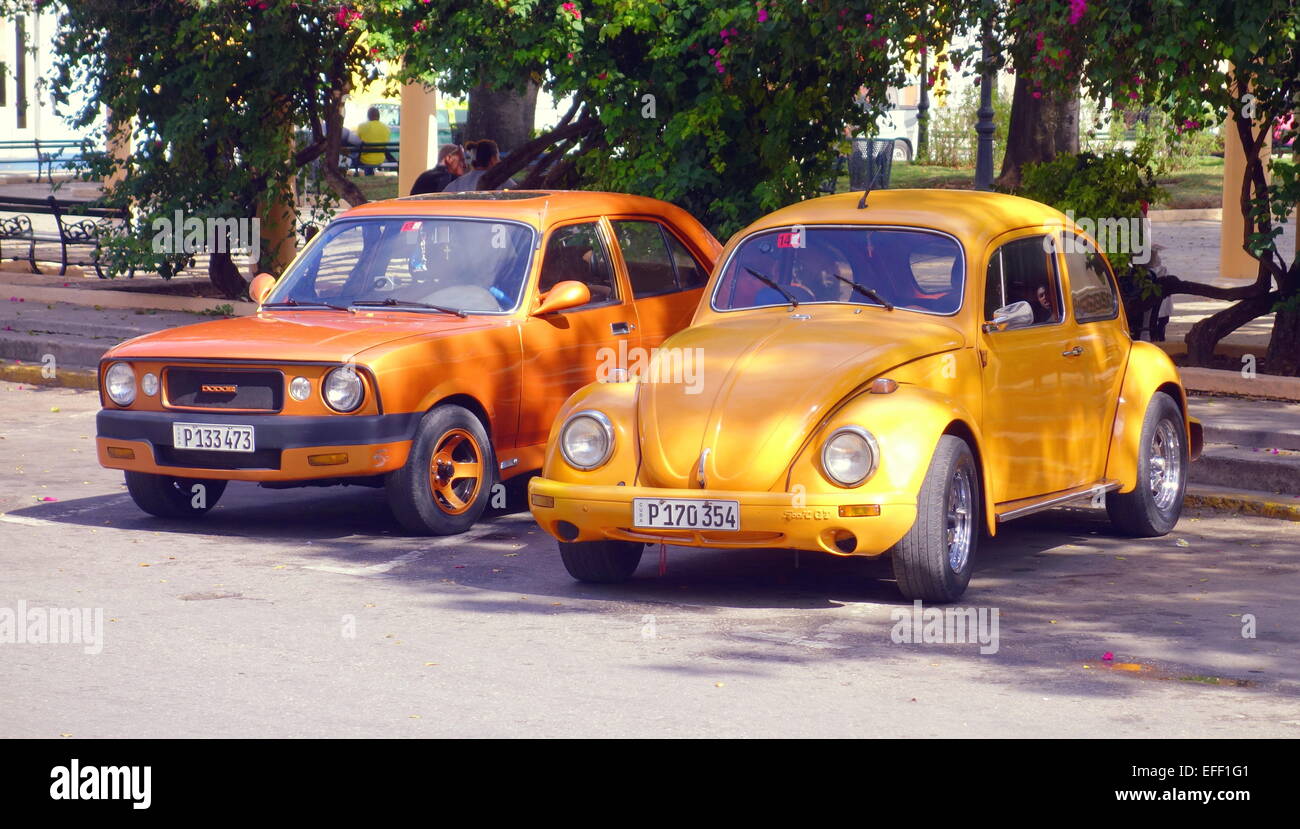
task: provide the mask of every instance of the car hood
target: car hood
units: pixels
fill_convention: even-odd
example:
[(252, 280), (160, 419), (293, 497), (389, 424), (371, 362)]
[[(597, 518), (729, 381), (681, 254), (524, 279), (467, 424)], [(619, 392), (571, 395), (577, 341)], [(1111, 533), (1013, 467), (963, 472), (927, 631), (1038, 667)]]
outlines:
[(251, 360), (295, 362), (347, 362), (360, 359), (365, 352), (408, 338), (448, 336), (508, 323), (509, 317), (458, 317), (450, 315), (360, 311), (355, 313), (327, 310), (300, 310), (280, 312), (261, 312), (252, 316), (211, 321), (147, 334), (121, 343), (106, 354), (105, 358), (153, 358), (177, 360), (195, 359), (240, 361)]
[[(777, 482), (808, 435), (826, 413), (853, 390), (889, 369), (918, 358), (962, 347), (965, 339), (953, 326), (912, 313), (869, 310), (861, 315), (813, 308), (810, 319), (794, 319), (788, 311), (770, 311), (688, 328), (666, 341), (663, 347), (684, 350), (660, 355), (658, 381), (639, 383), (637, 405), (642, 458), (638, 481), (641, 485), (677, 488), (699, 488), (697, 472), (703, 450), (710, 450), (704, 462), (705, 489), (769, 491)], [(680, 356), (682, 366), (694, 366), (697, 376), (680, 373), (688, 382), (673, 382), (667, 367)]]

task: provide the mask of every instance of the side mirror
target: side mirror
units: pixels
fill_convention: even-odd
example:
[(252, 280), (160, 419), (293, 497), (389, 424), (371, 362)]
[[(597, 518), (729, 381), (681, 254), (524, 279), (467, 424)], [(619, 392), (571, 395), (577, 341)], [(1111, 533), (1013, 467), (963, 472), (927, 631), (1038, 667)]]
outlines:
[(259, 305), (261, 305), (270, 293), (276, 282), (276, 277), (264, 272), (259, 274), (254, 278), (249, 287), (249, 295), (251, 300)]
[(532, 316), (540, 316), (576, 307), (587, 304), (591, 299), (590, 288), (584, 283), (573, 280), (567, 280), (558, 283), (547, 292), (539, 297), (540, 302), (537, 308), (532, 312)]
[(1034, 321), (1034, 312), (1027, 301), (1019, 301), (999, 308), (995, 311), (991, 322), (985, 324), (984, 328), (985, 332), (992, 332), (1024, 327), (1032, 325)]

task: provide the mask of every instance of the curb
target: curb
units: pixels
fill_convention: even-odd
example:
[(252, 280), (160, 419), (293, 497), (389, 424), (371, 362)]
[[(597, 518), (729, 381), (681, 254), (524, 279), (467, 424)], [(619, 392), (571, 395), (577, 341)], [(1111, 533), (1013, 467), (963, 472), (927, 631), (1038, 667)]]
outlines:
[(1217, 208), (1194, 208), (1149, 210), (1147, 216), (1151, 221), (1170, 222), (1203, 221), (1222, 221), (1222, 207)]
[(73, 369), (59, 369), (53, 378), (48, 378), (43, 375), (43, 366), (0, 362), (0, 381), (14, 382), (49, 387), (58, 387), (93, 390), (98, 390), (98, 372), (93, 370)]
[(1246, 491), (1206, 486), (1189, 486), (1185, 492), (1184, 505), (1188, 507), (1200, 507), (1279, 520), (1300, 521), (1300, 499), (1285, 501), (1281, 497), (1268, 493)]
[(159, 295), (145, 292), (124, 291), (108, 289), (84, 289), (42, 286), (7, 280), (0, 275), (0, 285), (3, 291), (13, 297), (34, 302), (61, 302), (83, 306), (131, 310), (146, 309), (200, 313), (207, 311), (215, 311), (222, 306), (231, 307), (234, 316), (249, 316), (255, 313), (258, 307), (255, 303), (245, 301)]

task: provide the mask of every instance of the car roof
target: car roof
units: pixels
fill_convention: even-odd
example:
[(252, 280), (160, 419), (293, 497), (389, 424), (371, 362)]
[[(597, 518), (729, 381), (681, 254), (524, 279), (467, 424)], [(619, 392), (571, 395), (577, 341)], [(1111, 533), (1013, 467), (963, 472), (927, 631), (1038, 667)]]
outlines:
[(628, 194), (588, 191), (543, 190), (536, 191), (500, 190), (457, 193), (431, 193), (370, 202), (348, 210), (340, 218), (423, 215), (472, 216), (519, 220), (538, 227), (596, 215), (647, 215), (661, 217), (685, 229), (699, 224), (689, 213), (670, 203), (656, 199)]
[(808, 200), (780, 209), (761, 218), (744, 229), (743, 234), (766, 228), (821, 224), (877, 224), (931, 228), (947, 232), (970, 244), (981, 244), (1009, 230), (1047, 224), (1066, 227), (1073, 225), (1064, 214), (1048, 205), (1013, 195), (980, 191), (940, 189), (891, 189), (870, 191), (865, 209), (857, 208), (862, 196), (861, 191), (832, 195)]

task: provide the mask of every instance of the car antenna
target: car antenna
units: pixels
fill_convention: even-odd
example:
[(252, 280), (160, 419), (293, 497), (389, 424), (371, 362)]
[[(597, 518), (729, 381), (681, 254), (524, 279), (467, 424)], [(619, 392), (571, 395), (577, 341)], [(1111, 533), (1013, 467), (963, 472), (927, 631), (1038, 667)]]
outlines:
[(867, 197), (871, 191), (870, 183), (867, 188), (863, 192), (856, 209), (865, 209), (867, 206)]

